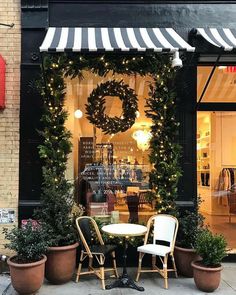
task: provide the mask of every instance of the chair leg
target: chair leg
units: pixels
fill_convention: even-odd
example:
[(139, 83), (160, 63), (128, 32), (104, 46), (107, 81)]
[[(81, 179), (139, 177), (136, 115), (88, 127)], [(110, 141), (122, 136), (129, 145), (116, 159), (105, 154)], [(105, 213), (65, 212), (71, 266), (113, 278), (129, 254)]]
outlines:
[(102, 285), (102, 289), (105, 290), (105, 274), (104, 267), (105, 257), (102, 255), (101, 254), (99, 258), (100, 272), (101, 281)]
[(76, 280), (76, 283), (78, 283), (80, 274), (82, 267), (83, 255), (84, 253), (82, 249), (80, 257), (79, 265), (77, 271), (76, 278), (75, 282)]
[(156, 265), (156, 255), (152, 255), (152, 269), (154, 269)]
[(104, 266), (102, 265), (100, 266), (100, 270), (102, 285), (102, 289), (105, 290), (105, 283), (104, 270)]
[(111, 254), (113, 262), (114, 275), (115, 275), (117, 279), (119, 277), (117, 269), (116, 262), (115, 252), (113, 251)]
[(89, 257), (89, 261), (88, 270), (91, 270), (92, 269), (93, 259), (92, 257)]
[(136, 279), (137, 283), (138, 281), (140, 276), (141, 270), (142, 260), (144, 255), (145, 254), (140, 252), (139, 255), (139, 262), (137, 274)]
[(178, 278), (178, 275), (176, 266), (174, 256), (173, 254), (171, 255), (173, 267), (175, 273), (175, 277)]
[(164, 258), (163, 269), (164, 273), (164, 277), (165, 289), (168, 289), (168, 277), (167, 266), (168, 258), (167, 254)]

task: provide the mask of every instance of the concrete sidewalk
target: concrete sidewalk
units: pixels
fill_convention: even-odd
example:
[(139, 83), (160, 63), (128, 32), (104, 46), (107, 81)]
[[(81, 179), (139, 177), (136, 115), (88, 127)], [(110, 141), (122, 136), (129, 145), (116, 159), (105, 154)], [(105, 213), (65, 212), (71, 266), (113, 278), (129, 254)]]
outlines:
[[(179, 279), (171, 278), (169, 280), (169, 289), (165, 290), (163, 287), (164, 280), (157, 274), (142, 274), (138, 285), (145, 287), (145, 292), (140, 292), (135, 290), (124, 288), (125, 289), (102, 290), (101, 287), (100, 281), (93, 276), (83, 276), (78, 284), (72, 282), (62, 285), (52, 285), (45, 282), (41, 289), (37, 294), (40, 295), (95, 295), (130, 295), (134, 294), (155, 295), (175, 295), (179, 294), (184, 295), (206, 294), (196, 289), (193, 279), (183, 278), (177, 278)], [(236, 263), (224, 263), (224, 269), (222, 275), (222, 281), (219, 289), (214, 292), (214, 294), (231, 295), (236, 294)], [(4, 275), (0, 275), (0, 295), (17, 295), (16, 294), (11, 285), (6, 291), (6, 289), (10, 282), (9, 276)], [(134, 278), (137, 270), (129, 267), (128, 272)], [(106, 281), (107, 283), (113, 280), (108, 278)]]

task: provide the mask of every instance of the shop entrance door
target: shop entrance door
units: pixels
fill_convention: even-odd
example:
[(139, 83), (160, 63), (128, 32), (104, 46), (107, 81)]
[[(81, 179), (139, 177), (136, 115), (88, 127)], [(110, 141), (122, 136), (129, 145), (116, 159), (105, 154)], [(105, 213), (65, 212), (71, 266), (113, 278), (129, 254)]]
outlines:
[(205, 218), (205, 224), (209, 225), (211, 230), (216, 233), (220, 233), (224, 235), (227, 240), (229, 249), (236, 249), (236, 167), (236, 127), (236, 112), (213, 112), (198, 112), (197, 117), (197, 181), (198, 193), (202, 201), (199, 209)]
[[(196, 159), (197, 171), (197, 190), (202, 202), (200, 206), (200, 211), (205, 217), (205, 224), (209, 226), (214, 233), (223, 234), (227, 241), (231, 253), (236, 253), (236, 152), (236, 82), (236, 72), (232, 71), (232, 67), (226, 66), (221, 66), (216, 69), (206, 92), (197, 112), (197, 155)], [(212, 68), (211, 67), (198, 67), (198, 98), (201, 93), (204, 86), (204, 81)]]

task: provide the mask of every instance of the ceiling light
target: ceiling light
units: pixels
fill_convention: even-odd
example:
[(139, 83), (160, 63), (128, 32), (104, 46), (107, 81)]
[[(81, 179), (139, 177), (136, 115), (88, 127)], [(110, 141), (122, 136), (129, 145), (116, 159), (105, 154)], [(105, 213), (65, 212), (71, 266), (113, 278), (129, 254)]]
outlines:
[(143, 151), (147, 150), (149, 147), (149, 143), (152, 136), (150, 131), (146, 130), (136, 130), (132, 135), (132, 137), (136, 140), (138, 148)]
[(141, 112), (137, 111), (134, 113), (136, 114), (136, 118), (139, 118), (140, 117), (140, 113)]
[(79, 109), (77, 109), (74, 113), (75, 118), (79, 119), (82, 118), (83, 114), (83, 112)]
[(219, 71), (220, 70), (223, 70), (227, 68), (227, 66), (218, 66)]

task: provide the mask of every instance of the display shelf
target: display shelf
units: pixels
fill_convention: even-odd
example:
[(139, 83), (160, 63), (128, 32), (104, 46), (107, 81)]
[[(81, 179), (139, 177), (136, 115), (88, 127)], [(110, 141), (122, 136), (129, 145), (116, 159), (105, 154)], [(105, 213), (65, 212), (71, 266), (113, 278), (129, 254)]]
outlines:
[[(197, 182), (198, 188), (204, 191), (205, 190), (210, 190), (211, 179), (210, 174), (211, 176), (211, 169), (210, 171), (211, 165), (210, 160), (211, 160), (210, 156), (211, 152), (210, 148), (211, 142), (211, 140), (210, 125), (204, 122), (203, 123), (198, 130), (198, 135), (200, 135), (197, 139)], [(205, 183), (210, 184), (208, 185), (201, 185)]]
[(210, 137), (210, 133), (209, 135), (198, 138), (196, 139), (198, 140), (201, 141), (199, 140), (209, 139)]

